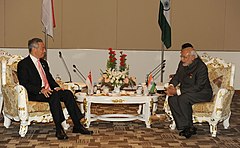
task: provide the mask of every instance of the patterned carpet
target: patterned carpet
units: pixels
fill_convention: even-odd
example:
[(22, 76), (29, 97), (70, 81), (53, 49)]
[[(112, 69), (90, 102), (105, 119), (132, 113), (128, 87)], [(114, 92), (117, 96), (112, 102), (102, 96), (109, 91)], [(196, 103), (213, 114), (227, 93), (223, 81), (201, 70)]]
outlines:
[[(168, 126), (169, 124), (168, 120), (162, 121), (156, 121), (152, 124), (152, 128), (148, 129), (142, 121), (120, 122), (115, 122), (97, 121), (91, 123), (90, 130), (94, 130), (94, 135), (91, 136), (72, 133), (72, 127), (66, 132), (70, 139), (63, 141), (56, 140), (55, 131), (53, 123), (47, 124), (34, 124), (30, 126), (27, 135), (23, 138), (19, 137), (18, 133), (19, 123), (15, 121), (8, 130), (3, 126), (2, 119), (0, 123), (0, 148), (9, 147), (17, 147), (21, 148), (32, 147), (56, 147), (67, 148), (80, 147), (95, 148), (99, 147), (106, 148), (114, 148), (118, 147), (127, 148), (135, 148), (142, 147), (146, 148), (163, 147), (167, 148), (170, 147), (192, 147), (196, 148), (199, 147), (210, 148), (208, 147), (236, 148), (240, 147), (240, 100), (240, 91), (237, 91), (234, 96), (232, 104), (232, 115), (230, 121), (230, 128), (226, 130), (223, 127), (221, 122), (218, 126), (218, 133), (216, 138), (211, 137), (209, 131), (209, 124), (195, 124), (198, 129), (198, 134), (193, 136), (189, 139), (184, 139), (178, 136), (178, 131), (174, 130), (169, 130)], [(136, 105), (116, 105), (113, 107), (96, 105), (93, 109), (94, 111), (99, 113), (106, 112), (119, 112), (136, 113), (137, 107)], [(159, 100), (159, 104), (158, 108), (162, 110), (163, 100)]]

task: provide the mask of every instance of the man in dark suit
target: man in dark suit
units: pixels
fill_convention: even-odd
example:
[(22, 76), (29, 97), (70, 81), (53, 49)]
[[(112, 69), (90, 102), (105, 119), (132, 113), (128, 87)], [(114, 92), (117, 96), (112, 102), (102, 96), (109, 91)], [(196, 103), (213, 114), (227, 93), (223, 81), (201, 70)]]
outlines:
[(166, 91), (166, 92), (169, 97), (168, 102), (178, 130), (183, 130), (179, 134), (180, 136), (184, 136), (188, 138), (195, 134), (197, 129), (193, 126), (192, 115), (192, 105), (196, 103), (209, 101), (212, 97), (212, 90), (209, 79), (207, 66), (205, 64), (198, 56), (192, 45), (190, 43), (186, 43), (182, 45), (181, 56), (181, 60), (178, 66), (176, 73), (169, 83), (170, 84)]
[(44, 102), (48, 102), (50, 106), (50, 111), (51, 111), (56, 128), (56, 136), (59, 140), (68, 139), (68, 137), (63, 129), (61, 123), (65, 120), (62, 109), (61, 105), (61, 101), (64, 103), (71, 117), (74, 124), (73, 133), (89, 134), (87, 135), (94, 133), (88, 130), (80, 123), (80, 119), (83, 118), (83, 114), (80, 111), (74, 98), (74, 96), (71, 91), (60, 88), (52, 76), (49, 69), (48, 63), (43, 58), (46, 51), (45, 46), (42, 40), (38, 38), (34, 38), (28, 41), (29, 55), (18, 63), (17, 71), (19, 83), (25, 87), (28, 93), (29, 100), (34, 101)]

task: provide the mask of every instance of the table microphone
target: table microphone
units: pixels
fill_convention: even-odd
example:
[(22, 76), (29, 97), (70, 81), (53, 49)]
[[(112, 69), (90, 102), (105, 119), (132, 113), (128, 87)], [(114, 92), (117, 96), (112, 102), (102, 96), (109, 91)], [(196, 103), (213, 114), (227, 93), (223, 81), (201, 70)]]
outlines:
[(85, 83), (85, 81), (79, 73), (74, 69), (73, 70), (81, 80)]
[(85, 82), (86, 80), (86, 78), (84, 76), (76, 66), (77, 65), (73, 65), (73, 67), (81, 76), (84, 80)]
[(61, 51), (59, 51), (59, 56), (61, 59), (63, 63), (65, 68), (67, 71), (69, 78), (69, 82), (71, 83), (72, 82), (71, 75), (69, 70), (63, 57)]
[(157, 75), (162, 71), (163, 73), (164, 70), (163, 69), (165, 68), (166, 60), (164, 60), (159, 64), (150, 72), (148, 72), (150, 73), (146, 75), (146, 85), (148, 82), (148, 78), (151, 73), (153, 76), (153, 78)]
[(163, 73), (164, 72), (165, 64), (166, 63), (164, 63), (161, 68), (158, 69), (158, 70), (153, 73), (153, 77), (154, 79), (156, 75), (160, 74), (161, 71)]
[(156, 71), (161, 65), (165, 66), (165, 64), (166, 60), (163, 60), (160, 64), (155, 67), (149, 74), (151, 73), (155, 73), (153, 72)]

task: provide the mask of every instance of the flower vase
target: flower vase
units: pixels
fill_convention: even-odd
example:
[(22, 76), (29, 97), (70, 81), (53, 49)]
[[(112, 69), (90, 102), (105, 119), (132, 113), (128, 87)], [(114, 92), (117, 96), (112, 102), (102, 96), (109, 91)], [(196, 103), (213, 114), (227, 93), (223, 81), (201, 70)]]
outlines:
[(120, 92), (120, 87), (122, 86), (114, 86), (114, 93), (119, 94)]

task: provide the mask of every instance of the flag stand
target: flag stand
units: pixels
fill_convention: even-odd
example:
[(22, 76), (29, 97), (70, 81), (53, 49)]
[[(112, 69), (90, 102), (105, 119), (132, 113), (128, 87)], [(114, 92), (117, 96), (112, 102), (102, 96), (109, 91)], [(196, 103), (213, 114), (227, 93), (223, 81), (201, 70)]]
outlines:
[[(161, 63), (163, 63), (164, 59), (164, 43), (162, 42), (161, 56)], [(161, 73), (160, 81), (162, 84), (163, 80), (163, 76), (164, 70), (162, 68)]]
[(44, 59), (47, 60), (47, 56), (48, 42), (48, 38), (46, 26), (45, 28), (44, 26), (45, 30), (45, 47), (46, 53), (45, 51)]

